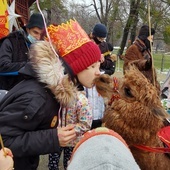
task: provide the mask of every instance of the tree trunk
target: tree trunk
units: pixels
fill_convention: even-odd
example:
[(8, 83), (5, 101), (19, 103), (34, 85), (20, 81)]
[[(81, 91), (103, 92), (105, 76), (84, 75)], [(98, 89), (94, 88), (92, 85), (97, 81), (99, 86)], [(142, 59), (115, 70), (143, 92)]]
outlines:
[(131, 43), (133, 42), (136, 35), (136, 29), (135, 31), (133, 30), (137, 28), (136, 27), (138, 20), (138, 13), (140, 4), (140, 0), (131, 0), (130, 5), (130, 11), (128, 19), (124, 29), (123, 35), (120, 47), (120, 50), (118, 52), (118, 56), (121, 56), (123, 53), (124, 49), (126, 45), (126, 42), (131, 28), (132, 26), (132, 32), (131, 37), (132, 35), (131, 39)]

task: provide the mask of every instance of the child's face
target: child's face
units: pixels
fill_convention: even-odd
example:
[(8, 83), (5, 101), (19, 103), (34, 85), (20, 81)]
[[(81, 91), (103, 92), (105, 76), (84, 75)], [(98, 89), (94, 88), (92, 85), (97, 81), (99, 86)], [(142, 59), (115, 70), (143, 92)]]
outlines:
[(100, 63), (101, 62), (97, 62), (93, 64), (86, 69), (81, 72), (77, 74), (78, 79), (81, 84), (86, 87), (89, 88), (93, 87), (93, 82), (94, 78), (95, 78), (100, 75), (100, 69), (99, 71)]

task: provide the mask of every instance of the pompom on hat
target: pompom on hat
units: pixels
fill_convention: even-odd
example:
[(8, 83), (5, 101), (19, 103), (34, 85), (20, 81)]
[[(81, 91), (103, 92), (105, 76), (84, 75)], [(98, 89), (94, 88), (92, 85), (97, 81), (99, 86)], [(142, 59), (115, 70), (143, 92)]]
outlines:
[(41, 29), (45, 29), (43, 28), (45, 27), (42, 15), (39, 13), (35, 13), (31, 15), (27, 25), (25, 26), (30, 29), (31, 28), (37, 27)]
[(123, 169), (130, 170), (138, 170), (140, 169), (135, 160), (131, 152), (126, 143), (121, 136), (112, 130), (109, 129), (104, 127), (101, 127), (94, 129), (85, 133), (84, 136), (75, 147), (72, 154), (67, 170), (99, 170), (107, 170), (116, 169), (125, 170)]
[(107, 29), (105, 25), (100, 23), (99, 23), (95, 25), (93, 29), (92, 34), (97, 37), (105, 38), (107, 35)]
[[(144, 40), (146, 40), (149, 35), (149, 26), (145, 25), (144, 25), (140, 28), (139, 32), (139, 36), (138, 34), (139, 39)], [(154, 35), (155, 33), (155, 29), (153, 28), (151, 28), (151, 35)]]
[(101, 59), (101, 53), (99, 48), (95, 43), (91, 41), (86, 33), (81, 27), (78, 22), (74, 20), (71, 20), (66, 23), (62, 23), (61, 25), (53, 26), (55, 25), (50, 25), (47, 29), (52, 42), (56, 47), (60, 56), (64, 58), (63, 59), (70, 67), (75, 75), (84, 70), (91, 65)]

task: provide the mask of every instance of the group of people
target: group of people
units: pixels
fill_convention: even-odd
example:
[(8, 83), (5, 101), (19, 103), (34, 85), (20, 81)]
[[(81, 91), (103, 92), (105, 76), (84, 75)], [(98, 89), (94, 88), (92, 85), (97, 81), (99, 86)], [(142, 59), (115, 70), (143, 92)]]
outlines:
[[(83, 30), (77, 21), (71, 20), (60, 25), (51, 25), (47, 28), (50, 39), (42, 37), (45, 25), (41, 14), (36, 13), (31, 15), (30, 19), (27, 25), (20, 30), (11, 33), (6, 37), (1, 40), (2, 44), (0, 50), (0, 72), (9, 73), (9, 76), (0, 76), (0, 88), (9, 91), (1, 101), (0, 110), (0, 133), (4, 142), (4, 146), (10, 148), (9, 155), (12, 157), (11, 150), (13, 154), (14, 166), (15, 170), (37, 170), (40, 155), (49, 154), (49, 162), (48, 166), (49, 170), (58, 170), (59, 162), (62, 151), (64, 152), (63, 164), (65, 169), (69, 169), (68, 164), (75, 146), (83, 137), (85, 133), (102, 125), (102, 119), (105, 107), (105, 103), (94, 87), (93, 80), (101, 74), (113, 75), (115, 71), (115, 61), (112, 57), (113, 46), (106, 41), (107, 35), (107, 29), (105, 25), (100, 23), (96, 24), (89, 35)], [(124, 71), (128, 70), (128, 64), (135, 64), (151, 82), (159, 88), (152, 62), (152, 57), (150, 52), (151, 44), (155, 30), (151, 28), (151, 35), (149, 35), (149, 27), (144, 25), (140, 30), (137, 38), (133, 44), (128, 48), (124, 57)], [(131, 157), (134, 166), (138, 169), (132, 155)], [(17, 72), (17, 75), (12, 75), (13, 72)], [(2, 148), (1, 153), (5, 151)], [(5, 157), (2, 153), (0, 156)]]
[[(81, 138), (84, 133), (91, 129), (91, 125), (93, 120), (92, 107), (87, 98), (85, 88), (93, 88), (93, 79), (101, 74), (100, 69), (101, 63), (105, 63), (107, 67), (102, 67), (108, 70), (109, 66), (113, 67), (114, 63), (109, 57), (111, 52), (108, 47), (105, 51), (101, 52), (98, 43), (93, 42), (80, 26), (77, 21), (71, 20), (64, 25), (68, 28), (63, 30), (63, 24), (57, 26), (51, 25), (48, 28), (52, 44), (45, 40), (40, 42), (44, 29), (44, 22), (41, 14), (32, 14), (28, 23), (25, 27), (18, 31), (13, 32), (1, 40), (2, 41), (0, 58), (1, 62), (0, 72), (9, 73), (11, 76), (1, 76), (0, 84), (0, 88), (9, 91), (1, 101), (0, 112), (0, 131), (5, 146), (11, 149), (14, 156), (14, 168), (17, 170), (22, 169), (37, 169), (40, 155), (49, 154), (49, 169), (58, 169), (58, 162), (63, 148), (65, 153), (64, 164), (65, 169), (68, 167), (67, 163), (71, 156), (72, 151), (75, 145)], [(96, 24), (100, 33), (100, 28), (104, 28), (104, 36), (92, 35), (104, 43), (107, 33), (106, 27), (102, 24)], [(106, 64), (103, 54), (105, 52), (107, 52)], [(69, 41), (70, 34), (76, 39)], [(17, 72), (17, 75), (12, 75), (13, 72)], [(73, 30), (77, 29), (75, 34)], [(57, 162), (53, 161), (54, 158)], [(69, 29), (71, 27), (74, 29)]]

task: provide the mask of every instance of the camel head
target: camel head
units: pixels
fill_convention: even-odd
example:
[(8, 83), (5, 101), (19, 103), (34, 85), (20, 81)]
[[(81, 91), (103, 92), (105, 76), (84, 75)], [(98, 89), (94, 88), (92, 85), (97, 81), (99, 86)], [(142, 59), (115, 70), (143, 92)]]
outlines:
[(150, 112), (154, 114), (154, 116), (158, 117), (163, 120), (168, 117), (168, 115), (164, 110), (161, 104), (160, 98), (159, 97), (157, 93), (156, 87), (152, 85), (144, 75), (134, 66), (130, 66), (128, 70), (125, 73), (124, 77), (122, 78), (115, 78), (105, 74), (100, 75), (99, 77), (95, 79), (95, 82), (96, 88), (98, 92), (101, 96), (114, 104), (114, 101), (120, 98), (121, 102), (124, 103), (124, 107), (131, 108), (135, 107), (137, 105), (144, 108)]

